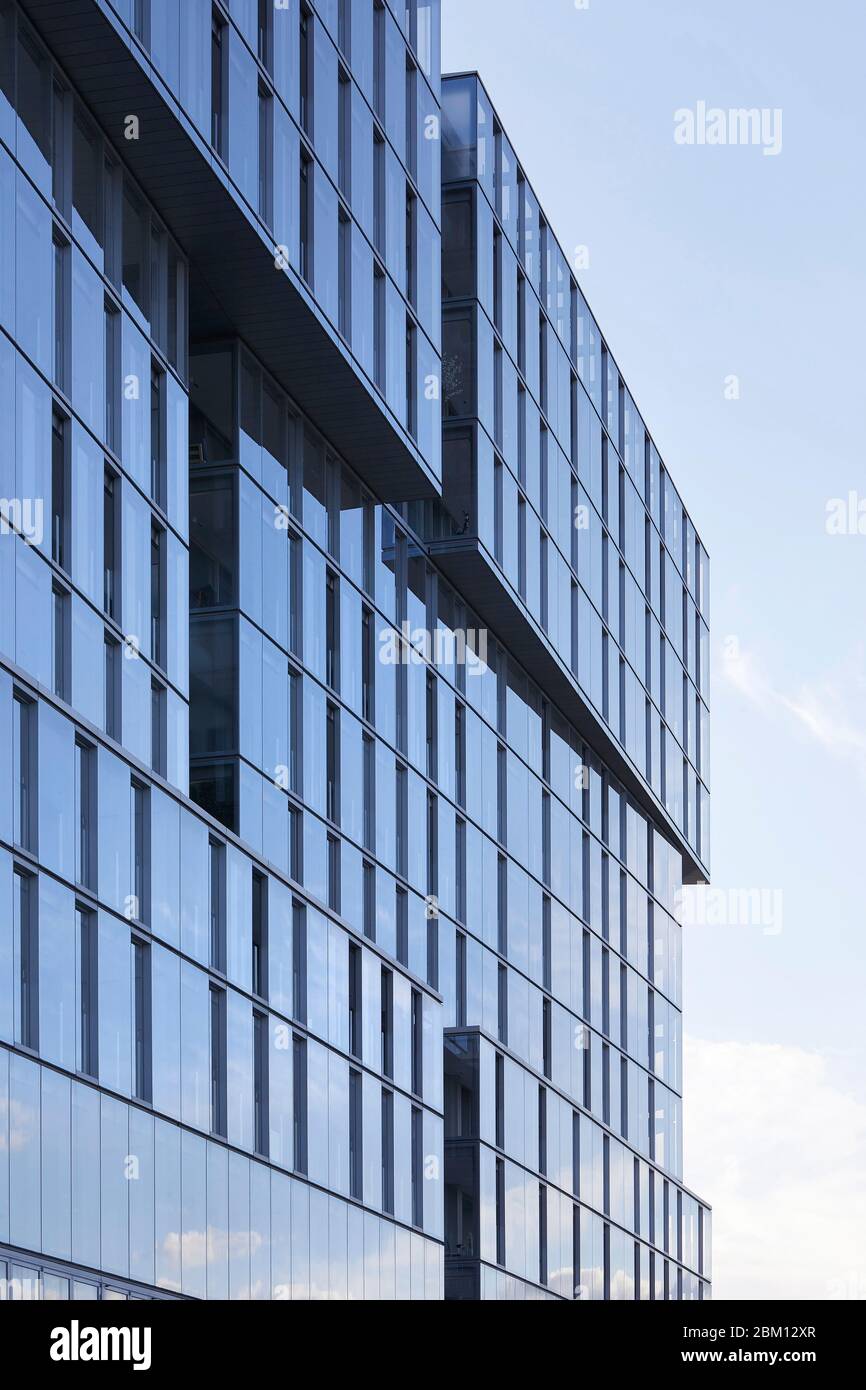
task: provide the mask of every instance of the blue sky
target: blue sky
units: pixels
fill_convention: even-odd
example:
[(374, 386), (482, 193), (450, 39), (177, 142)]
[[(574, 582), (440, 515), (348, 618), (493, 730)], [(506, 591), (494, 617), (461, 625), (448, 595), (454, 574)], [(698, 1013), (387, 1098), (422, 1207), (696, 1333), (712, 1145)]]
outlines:
[[(853, 491), (866, 504), (866, 345), (866, 197), (864, 179), (866, 9), (854, 0), (793, 6), (783, 0), (730, 0), (723, 6), (694, 5), (693, 0), (587, 0), (443, 0), (443, 65), (447, 72), (477, 67), (561, 244), (590, 250), (579, 280), (712, 559), (712, 868), (714, 889), (782, 891), (782, 930), (774, 934), (757, 925), (692, 927), (685, 930), (685, 1178), (714, 1205), (716, 1297), (866, 1298), (866, 890), (866, 533), (827, 534), (828, 503)], [(709, 107), (781, 110), (781, 152), (770, 157), (757, 146), (676, 144), (674, 112), (702, 101)], [(730, 376), (739, 380), (739, 400), (725, 390)]]

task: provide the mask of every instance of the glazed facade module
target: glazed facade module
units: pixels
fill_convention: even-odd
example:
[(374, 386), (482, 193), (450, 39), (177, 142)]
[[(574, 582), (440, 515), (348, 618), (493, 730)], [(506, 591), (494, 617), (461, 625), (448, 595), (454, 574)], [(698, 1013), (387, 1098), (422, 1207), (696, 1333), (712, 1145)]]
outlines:
[[(558, 685), (541, 655), (545, 640), (566, 654), (526, 540), (511, 555), (512, 497), (540, 519), (541, 456), (520, 466), (503, 441), (488, 489), (483, 408), (454, 412), (454, 345), (442, 365), (441, 280), (451, 300), (454, 253), (441, 247), (443, 153), (447, 234), (454, 116), (440, 110), (438, 5), (117, 4), (80, 0), (70, 29), (44, 3), (0, 3), (0, 494), (4, 498), (0, 552), (0, 968), (0, 1272), (12, 1297), (380, 1298), (700, 1296), (709, 1285), (709, 1211), (680, 1187), (679, 929), (672, 915), (682, 859), (706, 862), (705, 841), (631, 749), (613, 774), (600, 753), (619, 739), (607, 676), (597, 708), (580, 666)], [(681, 511), (675, 534), (645, 492), (647, 520), (661, 557), (679, 551), (685, 615), (702, 624), (705, 558)], [(463, 544), (480, 538), (495, 582), (483, 596), (452, 551), (458, 510)], [(446, 460), (470, 417), (479, 421), (469, 455), (478, 501), (460, 510), (466, 480)], [(601, 616), (610, 672), (616, 628), (591, 557), (585, 595)], [(595, 518), (609, 569), (620, 541), (607, 500)], [(505, 644), (514, 603), (526, 608), (526, 631)], [(696, 776), (705, 765), (685, 734), (677, 746)], [(674, 740), (674, 717), (635, 667)], [(690, 639), (681, 669), (702, 698)], [(551, 525), (547, 553), (551, 576), (563, 554)], [(468, 371), (485, 381), (480, 331)]]

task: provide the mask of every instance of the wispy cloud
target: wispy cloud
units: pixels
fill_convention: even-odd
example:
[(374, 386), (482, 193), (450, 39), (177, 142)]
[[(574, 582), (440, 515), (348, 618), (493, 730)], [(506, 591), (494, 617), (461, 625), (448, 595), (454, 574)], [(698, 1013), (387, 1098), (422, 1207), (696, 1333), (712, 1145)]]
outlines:
[(728, 1041), (712, 1042), (684, 1038), (685, 1177), (690, 1185), (713, 1206), (714, 1297), (724, 1299), (866, 1299), (866, 1102), (832, 1083), (825, 1055), (797, 1047)]
[(750, 652), (743, 649), (736, 640), (730, 639), (722, 645), (721, 678), (770, 719), (781, 713), (794, 721), (800, 730), (830, 753), (854, 760), (866, 777), (866, 723), (861, 712), (866, 711), (866, 678), (861, 650), (854, 652), (843, 669), (817, 683), (803, 685), (794, 695), (776, 687)]

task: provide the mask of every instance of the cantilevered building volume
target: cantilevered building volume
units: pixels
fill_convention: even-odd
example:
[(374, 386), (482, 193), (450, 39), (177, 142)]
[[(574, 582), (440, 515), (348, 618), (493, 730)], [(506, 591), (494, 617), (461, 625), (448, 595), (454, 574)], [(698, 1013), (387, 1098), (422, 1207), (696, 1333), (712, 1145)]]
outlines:
[(13, 1297), (698, 1299), (710, 1296), (710, 1212), (681, 1182), (680, 883), (707, 878), (708, 559), (478, 77), (440, 78), (438, 0), (112, 0), (0, 0), (0, 1293)]

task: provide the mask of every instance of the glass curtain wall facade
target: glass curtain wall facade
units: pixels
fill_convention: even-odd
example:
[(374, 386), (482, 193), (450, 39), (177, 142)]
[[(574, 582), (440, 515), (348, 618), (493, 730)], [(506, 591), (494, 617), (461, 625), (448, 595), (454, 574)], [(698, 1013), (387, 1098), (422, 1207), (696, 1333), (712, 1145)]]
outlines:
[[(444, 503), (416, 508), (438, 563), (493, 592), (492, 606), (509, 599), (522, 653), (555, 651), (592, 722), (575, 726), (504, 650), (473, 783), (488, 789), (481, 817), (484, 906), (457, 951), (457, 1007), (446, 1012), (446, 1298), (701, 1298), (709, 1295), (710, 1212), (681, 1186), (681, 931), (674, 915), (684, 876), (703, 877), (707, 854), (707, 557), (477, 75), (443, 82), (443, 339)], [(612, 747), (625, 781), (595, 751)], [(473, 995), (473, 954), (482, 990)]]
[[(339, 849), (341, 828), (362, 843), (353, 761), (361, 755), (361, 590), (376, 576), (385, 605), (396, 602), (394, 529), (348, 473), (336, 501), (339, 541), (323, 529), (325, 445), (290, 488), (299, 416), (250, 350), (202, 336), (199, 274), (135, 176), (123, 127), (86, 101), (43, 13), (2, 0), (0, 31), (0, 699), (0, 1292), (7, 1297), (442, 1298), (442, 1004), (415, 949), (396, 949), (393, 887), (382, 927), (361, 930), (361, 854)], [(394, 417), (432, 477), (441, 446), (438, 413), (414, 384), (438, 373), (439, 147), (422, 133), (439, 100), (419, 65), (436, 63), (434, 10), (422, 4), (409, 32), (403, 7), (153, 4), (79, 6), (81, 24), (103, 24), (101, 44), (152, 59), (160, 82), (183, 101), (193, 140), (206, 141), (220, 193), (263, 226), (261, 252), (271, 276), (291, 279), (301, 263), (299, 153), (305, 149), (309, 187), (306, 308), (372, 376), (374, 277), (382, 284), (382, 377), (376, 412)], [(379, 141), (391, 222), (373, 246), (372, 164)], [(361, 571), (362, 515), (383, 539), (383, 562)], [(348, 645), (325, 667), (325, 611)], [(374, 27), (379, 36), (380, 114), (373, 114)], [(382, 861), (396, 835), (382, 810)], [(407, 242), (405, 210), (411, 197), (416, 241)]]
[[(707, 560), (593, 323), (546, 229), (543, 254), (560, 286), (548, 303), (529, 191), (477, 80), (440, 80), (438, 0), (258, 3), (254, 0), (72, 0), (73, 25), (47, 0), (0, 0), (0, 1040), (0, 1291), (13, 1298), (688, 1298), (709, 1296), (710, 1211), (681, 1185), (680, 930), (673, 917), (677, 886), (705, 868)], [(547, 679), (543, 642), (564, 657), (568, 688)], [(570, 510), (581, 504), (590, 520), (569, 549)]]

